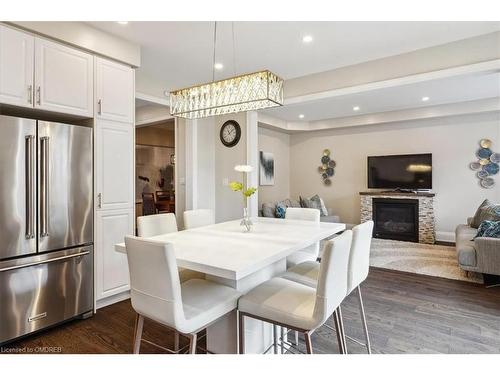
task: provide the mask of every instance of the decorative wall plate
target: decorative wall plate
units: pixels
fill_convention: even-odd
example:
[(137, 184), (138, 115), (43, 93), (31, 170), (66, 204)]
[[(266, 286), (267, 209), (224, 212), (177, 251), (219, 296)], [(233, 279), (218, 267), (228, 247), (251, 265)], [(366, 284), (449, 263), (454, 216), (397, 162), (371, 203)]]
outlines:
[(489, 163), (483, 167), (483, 170), (487, 172), (490, 175), (495, 175), (499, 172), (500, 168), (498, 164), (494, 163)]
[(330, 160), (330, 162), (328, 164), (329, 167), (334, 168), (335, 168), (336, 164), (337, 163), (333, 160)]
[(321, 162), (324, 164), (328, 164), (330, 161), (330, 157), (328, 156), (324, 156), (321, 158)]
[(336, 167), (336, 163), (335, 161), (331, 159), (330, 154), (331, 156), (331, 151), (328, 149), (324, 149), (322, 154), (321, 161), (322, 165), (318, 167), (318, 172), (322, 174), (321, 175), (323, 182), (325, 186), (329, 186), (331, 185), (331, 181), (330, 176), (331, 178), (334, 174), (334, 168)]
[(490, 163), (490, 160), (488, 159), (480, 159), (479, 162), (480, 165), (484, 166)]
[(325, 172), (324, 171), (324, 170), (323, 166), (319, 166), (318, 168), (318, 172), (321, 173)]
[(483, 170), (478, 171), (477, 174), (476, 174), (479, 179), (484, 179), (488, 177), (489, 175), (487, 171), (483, 169)]
[(493, 152), (488, 148), (480, 148), (477, 152), (477, 156), (482, 159), (489, 159)]
[(482, 165), (478, 162), (471, 162), (469, 165), (470, 169), (476, 171), (480, 170), (482, 167)]
[(495, 182), (493, 178), (489, 177), (485, 178), (480, 181), (480, 185), (484, 188), (492, 188), (494, 186)]
[(323, 151), (323, 155), (326, 156), (330, 156), (330, 150), (328, 149), (326, 149)]
[(492, 144), (491, 140), (487, 139), (481, 139), (479, 143), (482, 148), (490, 148)]
[(324, 184), (324, 185), (329, 186), (331, 185), (331, 180), (328, 178), (327, 178), (323, 180)]
[(500, 153), (492, 153), (492, 155), (490, 157), (490, 161), (494, 163), (500, 163)]
[(334, 175), (334, 169), (332, 168), (328, 168), (326, 171), (327, 175), (330, 177)]

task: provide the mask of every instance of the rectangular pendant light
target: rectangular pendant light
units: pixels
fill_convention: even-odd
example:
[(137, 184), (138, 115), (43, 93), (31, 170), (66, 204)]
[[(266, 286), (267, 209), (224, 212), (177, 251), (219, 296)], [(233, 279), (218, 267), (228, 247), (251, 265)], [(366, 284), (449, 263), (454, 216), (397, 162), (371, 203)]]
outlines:
[(273, 73), (266, 70), (254, 73), (247, 74), (209, 83), (187, 88), (177, 90), (170, 92), (170, 112), (173, 116), (191, 119), (195, 119), (219, 115), (279, 106), (283, 106), (283, 80)]

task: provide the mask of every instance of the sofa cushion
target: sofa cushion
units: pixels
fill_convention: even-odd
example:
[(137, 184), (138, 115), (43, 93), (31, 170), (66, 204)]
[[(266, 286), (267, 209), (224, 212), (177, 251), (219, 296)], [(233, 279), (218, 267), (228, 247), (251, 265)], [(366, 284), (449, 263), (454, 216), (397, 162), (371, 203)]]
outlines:
[(500, 238), (500, 221), (494, 221), (486, 220), (481, 223), (479, 227), (476, 236), (473, 238), (482, 237)]
[(320, 211), (320, 216), (328, 216), (328, 211), (321, 197), (320, 198), (317, 194), (312, 197), (311, 196), (311, 201), (315, 201), (318, 205), (319, 203)]
[(276, 213), (275, 211), (276, 205), (273, 203), (265, 203), (263, 204), (262, 205), (262, 216), (265, 217), (272, 217), (272, 218), (276, 217)]
[(286, 206), (284, 203), (285, 202), (280, 202), (276, 204), (276, 217), (284, 219), (285, 218), (286, 210), (287, 207)]
[(472, 228), (478, 228), (481, 223), (486, 220), (495, 221), (500, 221), (500, 204), (495, 204), (486, 199), (479, 207), (476, 212), (470, 224)]
[(318, 209), (320, 212), (321, 214), (321, 205), (319, 201), (320, 200), (314, 200), (306, 198), (300, 197), (300, 199), (301, 207), (305, 208), (309, 208)]
[(476, 236), (477, 230), (467, 225), (459, 225), (456, 230), (456, 247), (458, 258), (459, 264), (464, 266), (473, 267), (477, 266), (476, 252), (474, 246), (474, 242), (470, 241)]
[(340, 220), (339, 216), (335, 215), (329, 215), (327, 216), (321, 216), (320, 219), (321, 222), (338, 223), (340, 222)]

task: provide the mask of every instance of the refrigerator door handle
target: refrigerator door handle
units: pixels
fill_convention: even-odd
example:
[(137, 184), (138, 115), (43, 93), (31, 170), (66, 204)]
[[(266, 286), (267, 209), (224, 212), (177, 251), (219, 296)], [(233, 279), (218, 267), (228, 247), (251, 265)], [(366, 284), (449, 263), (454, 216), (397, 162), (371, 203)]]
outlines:
[(40, 180), (41, 200), (40, 208), (41, 212), (40, 215), (41, 227), (40, 236), (45, 237), (49, 236), (48, 230), (49, 212), (48, 206), (49, 196), (49, 154), (50, 138), (46, 136), (40, 138), (41, 152), (41, 182)]
[(42, 264), (51, 263), (59, 261), (67, 260), (68, 259), (81, 257), (90, 254), (90, 251), (82, 251), (84, 252), (57, 257), (34, 262), (12, 266), (8, 267), (0, 268), (0, 272), (12, 271), (17, 269), (29, 267)]
[(34, 238), (35, 219), (34, 210), (34, 175), (35, 171), (34, 164), (35, 166), (34, 153), (34, 135), (27, 135), (25, 138), (25, 168), (26, 194), (26, 200), (25, 204), (26, 210), (26, 227), (25, 238), (30, 239)]

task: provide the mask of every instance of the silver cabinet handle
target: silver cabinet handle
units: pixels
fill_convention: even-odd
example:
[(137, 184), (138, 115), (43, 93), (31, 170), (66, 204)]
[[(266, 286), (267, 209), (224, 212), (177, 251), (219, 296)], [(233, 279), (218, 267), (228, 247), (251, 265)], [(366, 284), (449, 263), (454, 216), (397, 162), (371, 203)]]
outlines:
[(101, 115), (102, 113), (102, 99), (99, 99), (98, 102), (98, 114)]
[(0, 272), (3, 272), (22, 268), (48, 263), (65, 260), (67, 259), (79, 257), (90, 254), (90, 251), (84, 251), (79, 253), (58, 257), (44, 260), (30, 263), (22, 264), (14, 266), (2, 268), (0, 268)]
[(34, 164), (35, 166), (34, 155), (34, 135), (27, 135), (25, 138), (25, 180), (26, 186), (25, 190), (26, 198), (25, 206), (26, 210), (26, 223), (25, 238), (30, 239), (34, 238), (34, 230), (35, 226), (34, 217), (34, 175), (35, 171)]
[(36, 91), (37, 95), (37, 104), (40, 105), (41, 103), (41, 88), (42, 87), (38, 86)]
[(33, 92), (32, 88), (33, 89), (32, 85), (29, 85), (28, 88), (28, 102), (29, 104), (33, 104)]
[(40, 138), (41, 152), (41, 172), (40, 181), (41, 179), (40, 190), (41, 199), (40, 208), (40, 219), (41, 223), (40, 236), (45, 237), (49, 235), (48, 230), (48, 221), (49, 215), (48, 211), (49, 191), (49, 148), (49, 144), (50, 138), (46, 136)]
[(97, 197), (98, 199), (98, 208), (101, 208), (102, 206), (102, 195), (100, 192)]

